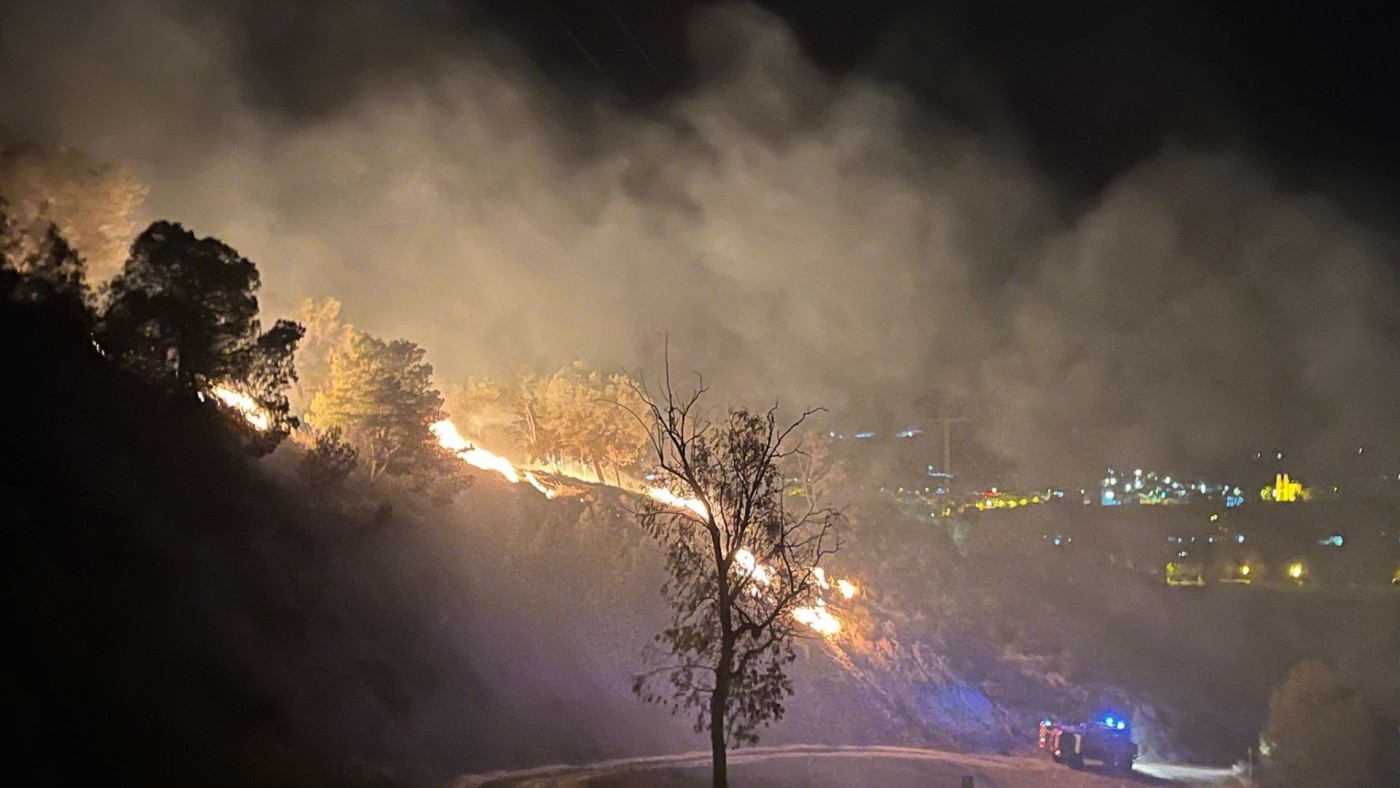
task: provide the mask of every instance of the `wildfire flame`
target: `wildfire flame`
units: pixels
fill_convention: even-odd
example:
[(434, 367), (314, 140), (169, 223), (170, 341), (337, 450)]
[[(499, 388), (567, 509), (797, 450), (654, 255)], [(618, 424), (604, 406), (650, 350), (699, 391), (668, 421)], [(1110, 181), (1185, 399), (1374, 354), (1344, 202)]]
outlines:
[[(794, 608), (791, 614), (794, 619), (826, 637), (833, 638), (842, 631), (842, 621), (827, 608), (825, 600), (820, 597), (820, 592), (831, 589), (833, 585), (822, 567), (812, 567), (811, 572), (818, 595), (808, 604)], [(746, 592), (755, 597), (761, 597), (777, 586), (777, 576), (771, 568), (759, 562), (752, 552), (744, 548), (739, 548), (733, 553), (734, 563), (747, 579)], [(665, 488), (653, 487), (646, 491), (651, 498), (671, 507), (688, 510), (703, 518), (708, 514), (703, 503), (696, 499), (679, 496)], [(834, 583), (837, 592), (846, 600), (853, 599), (859, 589), (851, 580), (837, 579)]]
[(655, 500), (669, 506), (690, 510), (701, 518), (707, 518), (708, 511), (703, 502), (693, 498), (686, 498), (679, 496), (664, 488), (654, 487), (646, 489), (647, 495)]
[(759, 586), (770, 587), (774, 585), (774, 580), (769, 569), (758, 563), (756, 558), (749, 550), (741, 548), (734, 553), (735, 560), (747, 574), (750, 580)]
[[(518, 484), (522, 479), (521, 475), (514, 465), (507, 459), (474, 445), (463, 437), (451, 420), (444, 420), (431, 424), (429, 428), (441, 446), (451, 451), (468, 464), (483, 470), (494, 471), (513, 484)], [(540, 485), (535, 480), (531, 484), (538, 489)]]
[(524, 475), (525, 480), (548, 499), (552, 500), (558, 495), (558, 491), (545, 485), (530, 471), (526, 471)]
[(826, 637), (833, 637), (840, 633), (842, 626), (841, 621), (828, 611), (823, 600), (817, 599), (813, 605), (797, 607), (792, 613), (794, 619)]
[[(514, 485), (524, 480), (548, 499), (554, 499), (559, 492), (545, 484), (531, 471), (521, 471), (509, 460), (480, 447), (465, 438), (450, 420), (445, 419), (430, 425), (430, 430), (440, 445), (452, 452), (465, 462), (479, 469), (495, 472)], [(825, 637), (835, 637), (842, 629), (842, 622), (826, 608), (826, 604), (819, 594), (833, 587), (822, 567), (813, 567), (811, 571), (819, 595), (811, 604), (793, 608), (792, 617)], [(261, 432), (271, 427), (271, 415), (249, 395), (221, 384), (209, 386), (209, 394), (238, 414), (250, 425)], [(734, 552), (735, 563), (748, 580), (747, 592), (757, 598), (774, 589), (778, 579), (771, 568), (760, 563), (751, 551), (741, 548)], [(649, 487), (644, 492), (651, 498), (667, 506), (688, 511), (702, 518), (708, 518), (708, 509), (699, 499), (680, 496), (663, 487)], [(843, 598), (852, 600), (858, 589), (850, 580), (836, 579), (834, 585)]]
[(270, 414), (248, 395), (221, 384), (216, 384), (209, 387), (209, 394), (225, 406), (237, 412), (250, 426), (261, 432), (267, 431), (271, 425), (271, 419)]
[[(840, 619), (827, 609), (825, 600), (820, 597), (820, 590), (830, 590), (832, 586), (823, 567), (812, 567), (811, 575), (818, 589), (818, 595), (811, 604), (795, 607), (791, 613), (794, 619), (827, 637), (833, 637), (840, 633), (842, 626)], [(741, 548), (734, 552), (735, 563), (745, 574), (749, 581), (746, 592), (755, 597), (762, 596), (777, 585), (777, 580), (771, 568), (759, 563), (751, 551)], [(835, 588), (846, 599), (852, 599), (858, 590), (855, 584), (845, 579), (836, 579)]]
[[(451, 421), (446, 419), (430, 425), (430, 429), (440, 445), (474, 467), (495, 472), (513, 484), (525, 481), (550, 500), (559, 493), (545, 484), (530, 470), (522, 471), (507, 459), (484, 449), (465, 438)], [(828, 580), (824, 568), (816, 567), (811, 569), (818, 595), (809, 604), (793, 608), (792, 617), (825, 637), (835, 637), (842, 630), (842, 622), (828, 609), (819, 592), (834, 589), (845, 599), (852, 599), (858, 591), (856, 585), (847, 579)], [(748, 580), (747, 593), (759, 598), (777, 586), (777, 575), (771, 568), (759, 562), (751, 551), (741, 548), (734, 552), (734, 563)], [(708, 518), (709, 511), (701, 500), (681, 496), (664, 487), (647, 487), (644, 491), (647, 496), (666, 506), (687, 511), (701, 518)]]

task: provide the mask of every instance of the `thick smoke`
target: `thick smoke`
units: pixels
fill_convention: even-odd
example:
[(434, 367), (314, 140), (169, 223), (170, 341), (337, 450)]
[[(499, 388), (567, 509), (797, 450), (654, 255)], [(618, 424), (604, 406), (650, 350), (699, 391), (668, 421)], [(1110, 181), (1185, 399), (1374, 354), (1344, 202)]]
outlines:
[(643, 114), (567, 95), (493, 34), (443, 26), (426, 14), (375, 1), (298, 6), (285, 14), (233, 3), (226, 12), (147, 0), (143, 3), (37, 4), (0, 11), (4, 78), (0, 123), (13, 136), (80, 147), (100, 158), (130, 164), (151, 187), (149, 210), (229, 241), (262, 267), (268, 307), (286, 312), (304, 295), (336, 295), (359, 328), (423, 342), (444, 378), (558, 367), (574, 358), (656, 374), (664, 335), (677, 368), (704, 371), (730, 400), (831, 405), (840, 421), (893, 427), (943, 412), (969, 416), (978, 442), (1033, 482), (1076, 483), (1108, 462), (1155, 463), (1204, 473), (1276, 444), (1323, 462), (1395, 434), (1394, 278), (1382, 262), (1392, 240), (1374, 237), (1320, 195), (1288, 193), (1248, 151), (1198, 151), (1168, 146), (1112, 183), (1089, 204), (1066, 209), (1055, 186), (1006, 141), (956, 129), (885, 84), (819, 73), (781, 22), (744, 4), (703, 11), (690, 26), (698, 86)]

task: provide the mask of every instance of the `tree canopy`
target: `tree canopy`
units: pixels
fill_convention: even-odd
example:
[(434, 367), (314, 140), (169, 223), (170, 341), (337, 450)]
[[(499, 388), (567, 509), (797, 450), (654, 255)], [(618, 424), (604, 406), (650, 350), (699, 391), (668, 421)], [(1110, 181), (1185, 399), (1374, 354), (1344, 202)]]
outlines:
[(324, 501), (326, 495), (340, 486), (358, 464), (359, 458), (355, 448), (344, 441), (341, 429), (335, 426), (329, 430), (315, 431), (309, 446), (296, 467), (298, 475), (319, 499)]
[(1264, 758), (1260, 785), (1296, 788), (1327, 788), (1344, 785), (1359, 788), (1381, 788), (1392, 785), (1400, 769), (1400, 744), (1395, 721), (1389, 720), (1365, 695), (1345, 682), (1341, 675), (1320, 660), (1308, 660), (1295, 665), (1271, 699), (1268, 724), (1260, 739)]
[(300, 345), (297, 360), (297, 384), (295, 392), (303, 410), (309, 403), (311, 395), (323, 386), (329, 376), (332, 355), (348, 346), (354, 332), (353, 326), (341, 317), (342, 304), (335, 298), (304, 298), (298, 311), (297, 319), (305, 328), (305, 336)]
[(52, 297), (66, 298), (86, 315), (87, 288), (86, 283), (86, 264), (52, 223), (43, 223), (42, 229), (25, 232), (9, 217), (7, 203), (0, 198), (0, 271), (9, 274), (6, 296), (27, 300), (46, 299)]
[(635, 416), (646, 409), (635, 381), (623, 374), (606, 374), (576, 362), (550, 375), (524, 373), (504, 382), (476, 378), (454, 391), (453, 409), (473, 436), (512, 446), (535, 462), (559, 466), (574, 464), (574, 473), (589, 471), (602, 482), (610, 469), (616, 481), (622, 469), (637, 465), (647, 448), (647, 427)]
[(213, 237), (199, 238), (178, 224), (163, 221), (154, 223), (138, 237), (123, 268), (107, 287), (106, 307), (98, 322), (97, 339), (102, 347), (120, 366), (155, 384), (200, 392), (214, 386), (226, 386), (254, 399), (270, 416), (268, 428), (260, 431), (254, 444), (258, 451), (268, 451), (290, 432), (292, 422), (286, 390), (295, 379), (294, 353), (304, 331), (298, 323), (279, 319), (265, 334), (261, 330), (257, 292), (261, 284), (256, 265)]
[(154, 223), (138, 237), (123, 268), (108, 287), (108, 303), (101, 323), (100, 342), (121, 365), (153, 381), (176, 381), (191, 386), (197, 377), (213, 381), (245, 379), (259, 333), (257, 291), (261, 283), (255, 265), (215, 237), (199, 238), (178, 224), (163, 221)]
[(433, 386), (433, 370), (422, 347), (405, 339), (386, 341), (365, 333), (355, 332), (346, 346), (331, 355), (330, 373), (324, 386), (313, 395), (306, 419), (318, 431), (339, 430), (346, 443), (354, 449), (371, 482), (385, 475), (407, 477), (418, 487), (429, 488), (446, 497), (466, 484), (462, 463), (449, 452), (440, 447), (430, 431), (430, 425), (445, 418), (441, 393)]
[(671, 623), (655, 637), (655, 650), (648, 656), (657, 667), (636, 677), (634, 690), (643, 700), (695, 715), (695, 731), (710, 731), (714, 786), (727, 786), (726, 748), (757, 742), (759, 729), (783, 717), (785, 699), (795, 689), (785, 670), (795, 658), (794, 641), (805, 630), (798, 613), (814, 611), (819, 593), (818, 564), (838, 547), (834, 529), (840, 514), (833, 509), (790, 508), (780, 467), (794, 452), (789, 439), (807, 416), (788, 426), (779, 425), (775, 409), (762, 414), (738, 409), (713, 423), (700, 416), (697, 404), (705, 389), (699, 388), (688, 398), (678, 397), (667, 381), (661, 402), (648, 402), (651, 451), (670, 496), (650, 499), (636, 512), (641, 527), (665, 548), (668, 578), (661, 589), (671, 608)]

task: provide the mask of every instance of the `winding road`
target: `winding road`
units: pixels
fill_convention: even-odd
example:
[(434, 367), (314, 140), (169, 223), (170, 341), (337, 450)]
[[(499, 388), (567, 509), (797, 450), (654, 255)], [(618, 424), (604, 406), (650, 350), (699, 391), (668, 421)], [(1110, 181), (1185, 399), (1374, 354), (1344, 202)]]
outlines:
[[(1241, 785), (1231, 770), (1139, 762), (1130, 775), (1093, 767), (1077, 772), (1038, 757), (966, 754), (914, 747), (867, 746), (787, 745), (744, 749), (730, 754), (731, 778), (736, 785), (789, 786), (880, 786), (889, 788), (943, 786), (959, 787), (964, 777), (972, 777), (977, 788), (1109, 788), (1114, 786)], [(707, 750), (677, 754), (614, 759), (586, 764), (558, 764), (519, 770), (463, 776), (451, 783), (451, 788), (544, 788), (597, 785), (620, 786), (685, 786), (703, 783), (710, 756)]]

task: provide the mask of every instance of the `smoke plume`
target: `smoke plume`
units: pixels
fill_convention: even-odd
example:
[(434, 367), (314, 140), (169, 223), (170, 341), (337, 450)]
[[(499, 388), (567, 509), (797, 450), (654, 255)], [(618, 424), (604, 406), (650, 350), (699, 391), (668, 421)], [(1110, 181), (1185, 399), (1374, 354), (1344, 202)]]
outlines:
[(336, 295), (358, 328), (422, 342), (444, 379), (558, 367), (574, 359), (656, 374), (665, 336), (676, 369), (703, 371), (730, 401), (830, 406), (842, 423), (891, 429), (949, 413), (971, 418), (970, 432), (989, 455), (1037, 482), (1074, 483), (1110, 462), (1155, 463), (1206, 473), (1274, 445), (1324, 461), (1395, 436), (1395, 277), (1382, 261), (1395, 247), (1321, 194), (1292, 193), (1250, 150), (1201, 151), (1169, 143), (1084, 203), (1065, 205), (1054, 180), (1029, 163), (1011, 134), (961, 130), (889, 83), (817, 70), (781, 21), (743, 3), (708, 8), (691, 19), (688, 41), (698, 77), (693, 87), (641, 112), (579, 95), (542, 75), (511, 43), (482, 24), (444, 24), (429, 5), (373, 2), (209, 6), (149, 1), (10, 5), (0, 12), (1, 125), (12, 137), (72, 146), (131, 167), (151, 188), (147, 210), (228, 241), (262, 268), (265, 308), (286, 313), (305, 295)]

